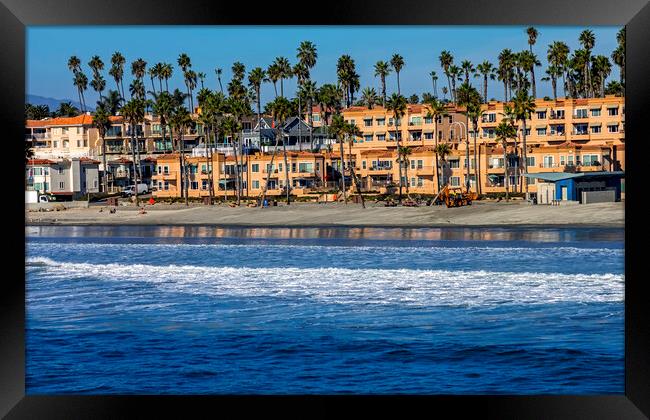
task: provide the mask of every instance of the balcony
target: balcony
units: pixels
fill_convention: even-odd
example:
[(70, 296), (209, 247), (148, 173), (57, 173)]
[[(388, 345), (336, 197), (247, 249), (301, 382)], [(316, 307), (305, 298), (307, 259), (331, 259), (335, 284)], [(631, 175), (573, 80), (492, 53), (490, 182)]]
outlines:
[(565, 119), (565, 115), (563, 114), (557, 114), (551, 113), (549, 117), (549, 119), (554, 120), (563, 120)]

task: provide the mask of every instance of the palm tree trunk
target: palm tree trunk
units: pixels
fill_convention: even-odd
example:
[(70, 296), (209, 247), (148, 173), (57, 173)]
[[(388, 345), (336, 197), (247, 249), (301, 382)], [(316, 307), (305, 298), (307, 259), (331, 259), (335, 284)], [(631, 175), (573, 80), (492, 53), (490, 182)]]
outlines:
[(381, 77), (382, 87), (382, 92), (383, 98), (382, 107), (385, 108), (386, 104), (386, 89), (385, 76), (383, 76)]
[(398, 91), (398, 95), (402, 94), (401, 93), (400, 88), (400, 81), (399, 72), (397, 72), (397, 77)]
[(103, 181), (104, 193), (108, 193), (107, 176), (107, 170), (106, 149), (106, 142), (104, 137), (102, 137), (102, 162), (104, 170), (103, 173)]
[(528, 172), (527, 171), (527, 154), (526, 131), (526, 123), (525, 118), (523, 120), (522, 118), (523, 130), (523, 166), (524, 176), (523, 181), (525, 188), (525, 196), (526, 200), (529, 200), (528, 180), (527, 177)]
[(135, 195), (135, 202), (136, 206), (139, 206), (138, 189), (138, 180), (136, 166), (135, 142), (135, 134), (133, 130), (131, 132), (131, 143), (133, 166), (134, 191)]
[(344, 157), (344, 150), (342, 141), (339, 140), (338, 135), (336, 136), (339, 143), (340, 147), (341, 161), (340, 159), (341, 165), (341, 177), (342, 187), (344, 199), (345, 204), (347, 204), (347, 197), (345, 181)]
[[(208, 145), (210, 133), (210, 131), (206, 125), (205, 139), (204, 148), (206, 163), (206, 171), (208, 174), (208, 182), (210, 183), (212, 177), (212, 173), (208, 162)], [(210, 196), (209, 202), (211, 206), (213, 201), (213, 200), (211, 192), (211, 188), (207, 188), (209, 189), (209, 198)]]
[(480, 194), (480, 173), (478, 155), (479, 155), (477, 147), (477, 135), (478, 123), (477, 121), (473, 122), (474, 140), (473, 144), (474, 146), (474, 159), (475, 187), (477, 194)]
[(349, 158), (348, 158), (351, 171), (351, 175), (357, 191), (357, 193), (360, 198), (362, 206), (365, 210), (365, 201), (363, 196), (358, 181), (357, 183), (356, 175), (354, 171), (354, 165), (352, 165), (352, 144), (348, 142), (349, 150)]
[(397, 122), (397, 116), (395, 116), (396, 132), (396, 136), (398, 156), (398, 160), (399, 182), (399, 194), (398, 199), (401, 205), (402, 200), (403, 178), (402, 174), (403, 170), (401, 156), (399, 152), (401, 146), (399, 126)]
[(233, 150), (235, 161), (236, 191), (236, 202), (237, 206), (240, 206), (241, 198), (241, 183), (237, 150), (237, 143), (234, 131), (231, 134), (231, 143)]
[(503, 145), (504, 151), (504, 183), (506, 198), (506, 200), (509, 200), (509, 183), (508, 166), (507, 155), (506, 151), (507, 145), (507, 141), (504, 141)]
[(286, 201), (288, 206), (290, 203), (290, 185), (288, 172), (289, 170), (288, 165), (288, 161), (286, 147), (286, 142), (283, 136), (283, 153), (285, 168), (285, 179), (286, 197)]
[(535, 65), (533, 64), (531, 68), (532, 89), (532, 93), (534, 98), (536, 98), (536, 83), (535, 78), (534, 67)]
[(269, 167), (269, 170), (267, 171), (267, 175), (264, 188), (262, 192), (262, 204), (266, 198), (267, 188), (268, 190), (268, 185), (271, 174), (272, 173), (274, 172), (273, 165), (274, 160), (277, 153), (278, 146), (281, 133), (279, 127), (276, 131), (276, 139)]
[(284, 97), (283, 92), (283, 78), (280, 78), (281, 90), (281, 95), (279, 96)]
[(484, 93), (484, 102), (486, 103), (488, 102), (487, 91), (488, 80), (487, 75), (484, 75), (483, 87)]
[(557, 85), (556, 87), (557, 81), (555, 76), (552, 76), (552, 86), (554, 99), (556, 102), (557, 98)]

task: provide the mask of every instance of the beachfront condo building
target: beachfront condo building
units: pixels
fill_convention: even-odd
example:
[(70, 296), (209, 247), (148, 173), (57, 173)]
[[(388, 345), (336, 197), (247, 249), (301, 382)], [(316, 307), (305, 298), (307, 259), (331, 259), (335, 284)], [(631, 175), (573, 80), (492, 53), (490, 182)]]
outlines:
[(99, 173), (99, 161), (83, 157), (82, 158), (60, 159), (29, 159), (26, 164), (26, 192), (35, 191), (36, 195), (45, 194), (51, 194), (67, 200), (85, 199), (88, 193), (99, 193), (100, 178)]
[[(286, 162), (283, 153), (277, 153), (275, 157), (270, 154), (239, 155), (236, 161), (234, 155), (226, 155), (222, 153), (214, 153), (210, 159), (203, 156), (186, 156), (188, 197), (210, 197), (210, 177), (212, 173), (212, 188), (215, 197), (235, 197), (239, 186), (242, 197), (256, 197), (261, 195), (268, 179), (267, 196), (279, 196), (286, 192), (287, 178), (290, 185), (292, 194), (302, 196), (324, 186), (326, 165), (324, 155), (319, 153), (303, 152), (288, 152)], [(170, 154), (157, 157), (155, 174), (151, 178), (155, 188), (154, 196), (164, 198), (181, 196), (181, 189), (184, 185), (179, 154)], [(237, 170), (241, 176), (241, 184), (237, 184)]]

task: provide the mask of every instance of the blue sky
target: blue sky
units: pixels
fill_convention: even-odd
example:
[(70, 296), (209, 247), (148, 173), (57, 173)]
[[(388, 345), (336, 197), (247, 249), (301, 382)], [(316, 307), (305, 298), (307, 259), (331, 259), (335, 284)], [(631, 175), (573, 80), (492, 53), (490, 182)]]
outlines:
[[(373, 64), (380, 60), (388, 61), (394, 52), (404, 56), (405, 66), (400, 74), (401, 92), (406, 95), (433, 91), (429, 72), (434, 69), (438, 74), (438, 94), (442, 96), (441, 88), (447, 83), (439, 64), (438, 56), (442, 50), (450, 50), (456, 64), (467, 58), (475, 64), (487, 59), (496, 65), (499, 52), (504, 48), (520, 51), (528, 47), (524, 26), (325, 26), (321, 27), (287, 26), (219, 26), (54, 26), (27, 27), (27, 80), (26, 93), (56, 98), (78, 100), (66, 62), (74, 54), (81, 59), (84, 72), (91, 78), (87, 64), (92, 55), (99, 55), (105, 63), (104, 75), (109, 89), (115, 89), (115, 82), (108, 74), (112, 52), (119, 51), (127, 58), (124, 85), (127, 90), (131, 80), (130, 63), (141, 56), (150, 66), (160, 61), (174, 64), (174, 73), (169, 86), (185, 89), (176, 61), (182, 51), (190, 56), (194, 71), (206, 73), (206, 88), (219, 89), (214, 69), (221, 66), (224, 89), (231, 77), (231, 65), (235, 60), (244, 63), (247, 71), (257, 66), (265, 68), (278, 56), (286, 56), (293, 66), (296, 62), (296, 49), (301, 41), (308, 40), (316, 44), (318, 57), (312, 76), (318, 85), (336, 81), (336, 60), (343, 54), (350, 54), (355, 61), (362, 88), (369, 86), (380, 92), (380, 81), (374, 77)], [(536, 70), (538, 96), (552, 95), (550, 83), (540, 81), (546, 66), (546, 50), (551, 41), (564, 41), (573, 49), (579, 48), (578, 35), (585, 27), (536, 26), (539, 34), (534, 50), (543, 65)], [(593, 54), (611, 55), (616, 46), (616, 33), (620, 27), (587, 27), (595, 32), (596, 42)], [(488, 86), (488, 96), (502, 99), (503, 87), (497, 80)], [(262, 103), (273, 100), (273, 84), (267, 83), (262, 90)], [(395, 73), (386, 80), (388, 94), (397, 89)], [(86, 94), (86, 102), (93, 105), (99, 96), (90, 87)], [(295, 93), (296, 79), (285, 82), (285, 95)], [(619, 68), (614, 65), (609, 80), (618, 80)], [(483, 86), (476, 77), (472, 82), (477, 86)], [(150, 90), (151, 86), (147, 77), (146, 88)]]

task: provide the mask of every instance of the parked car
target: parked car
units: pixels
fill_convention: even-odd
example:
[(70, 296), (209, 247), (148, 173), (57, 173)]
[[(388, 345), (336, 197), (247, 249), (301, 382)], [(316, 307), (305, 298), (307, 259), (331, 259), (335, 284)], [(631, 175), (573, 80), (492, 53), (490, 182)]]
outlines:
[(56, 201), (56, 197), (54, 195), (48, 194), (41, 194), (38, 201), (41, 203), (44, 203)]
[[(131, 185), (126, 187), (125, 187), (123, 191), (122, 192), (122, 196), (127, 197), (131, 196), (135, 194), (135, 185)], [(149, 189), (147, 185), (148, 184), (140, 183), (138, 184), (137, 185), (137, 193), (140, 194), (144, 194), (150, 191), (149, 190)]]

